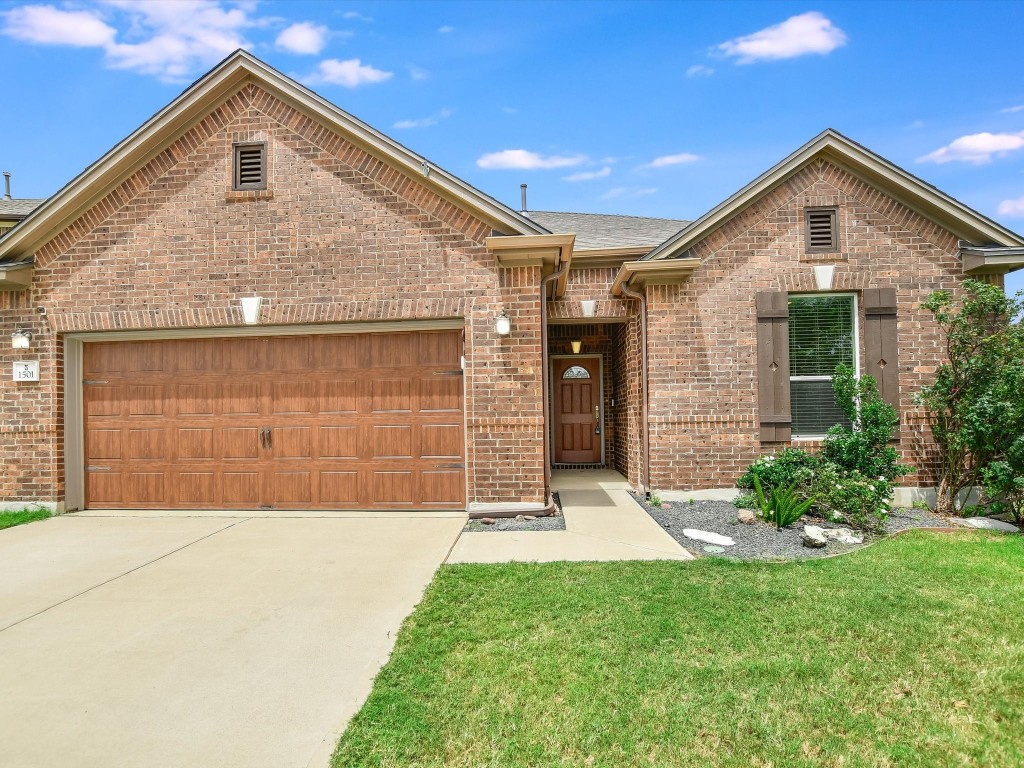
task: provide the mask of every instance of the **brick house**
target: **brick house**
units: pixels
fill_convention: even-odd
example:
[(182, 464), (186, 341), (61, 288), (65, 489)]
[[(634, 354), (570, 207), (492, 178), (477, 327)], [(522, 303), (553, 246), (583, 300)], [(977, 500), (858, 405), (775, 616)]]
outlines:
[(920, 470), (907, 485), (926, 486), (935, 480), (928, 440), (911, 398), (942, 358), (939, 336), (919, 304), (935, 288), (955, 290), (967, 274), (1001, 282), (1004, 272), (1024, 265), (1024, 239), (833, 131), (826, 131), (696, 221), (514, 211), (466, 184), (244, 52), (237, 51), (0, 238), (0, 325), (13, 340), (1, 350), (0, 499), (7, 506), (33, 502), (68, 511), (87, 507), (464, 509), (489, 515), (545, 508), (551, 466), (615, 468), (639, 489), (696, 490), (728, 487), (755, 456), (791, 444), (813, 444), (838, 417), (831, 402), (829, 375), (839, 361), (878, 377), (884, 394), (901, 412), (900, 450)]

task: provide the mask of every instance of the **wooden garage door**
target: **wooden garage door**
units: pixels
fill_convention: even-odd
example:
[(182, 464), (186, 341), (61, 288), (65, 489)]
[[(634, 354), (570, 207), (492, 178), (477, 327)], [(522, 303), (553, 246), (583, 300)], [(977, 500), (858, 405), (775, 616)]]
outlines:
[(85, 344), (84, 377), (86, 504), (93, 508), (202, 508), (395, 509), (464, 508), (464, 437), (460, 331), (92, 343)]

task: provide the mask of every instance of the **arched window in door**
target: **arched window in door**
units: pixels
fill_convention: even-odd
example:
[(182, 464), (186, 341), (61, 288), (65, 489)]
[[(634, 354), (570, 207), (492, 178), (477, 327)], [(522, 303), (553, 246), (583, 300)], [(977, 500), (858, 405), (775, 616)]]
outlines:
[(563, 372), (562, 379), (590, 379), (591, 375), (587, 369), (578, 365), (572, 365)]

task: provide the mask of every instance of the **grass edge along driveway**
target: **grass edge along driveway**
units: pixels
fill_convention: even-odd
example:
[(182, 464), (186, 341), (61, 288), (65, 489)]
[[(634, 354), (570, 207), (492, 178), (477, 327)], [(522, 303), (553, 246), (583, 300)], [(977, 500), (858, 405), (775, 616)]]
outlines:
[(975, 533), (912, 532), (843, 557), (779, 565), (706, 559), (694, 563), (652, 562), (443, 566), (416, 611), (406, 620), (389, 663), (379, 674), (370, 697), (337, 745), (333, 766), (844, 766), (947, 765), (1012, 766), (1024, 763), (1024, 537)]
[(27, 523), (49, 518), (51, 514), (49, 511), (41, 509), (24, 509), (26, 510), (0, 512), (0, 530), (2, 530)]

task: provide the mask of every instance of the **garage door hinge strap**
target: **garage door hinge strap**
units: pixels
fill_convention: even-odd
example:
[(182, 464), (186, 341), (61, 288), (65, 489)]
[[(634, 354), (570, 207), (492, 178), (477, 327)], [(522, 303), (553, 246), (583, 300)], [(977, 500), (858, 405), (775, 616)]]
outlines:
[(448, 371), (434, 371), (432, 375), (439, 376), (463, 376), (464, 372), (461, 370), (450, 370)]

